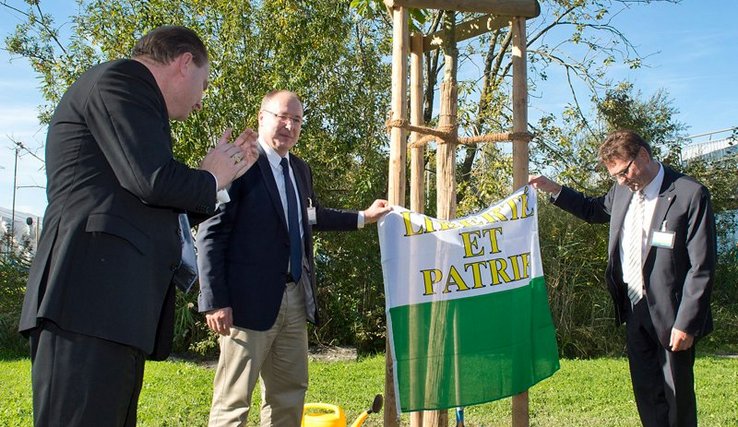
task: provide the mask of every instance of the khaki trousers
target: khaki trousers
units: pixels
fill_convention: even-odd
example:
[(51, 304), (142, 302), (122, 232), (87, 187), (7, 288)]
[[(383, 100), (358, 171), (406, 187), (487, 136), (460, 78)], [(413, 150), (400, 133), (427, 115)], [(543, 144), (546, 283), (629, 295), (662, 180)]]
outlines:
[(308, 380), (307, 345), (308, 347), (304, 294), (302, 289), (294, 283), (287, 283), (277, 320), (270, 330), (262, 331), (233, 327), (229, 336), (221, 336), (220, 341), (220, 355), (214, 381), (214, 392), (209, 421), (209, 427), (242, 426), (246, 425), (251, 403), (251, 398), (257, 379), (261, 378), (261, 426), (295, 427), (300, 426)]

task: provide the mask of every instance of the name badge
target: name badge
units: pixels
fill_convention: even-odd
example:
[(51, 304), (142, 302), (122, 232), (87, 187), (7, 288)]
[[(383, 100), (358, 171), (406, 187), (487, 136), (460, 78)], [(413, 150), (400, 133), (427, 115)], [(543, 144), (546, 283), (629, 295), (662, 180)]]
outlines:
[(673, 249), (674, 245), (675, 233), (668, 231), (653, 231), (651, 241), (651, 245), (655, 247)]
[(312, 205), (312, 201), (309, 197), (308, 200), (308, 205), (307, 209), (308, 221), (310, 225), (314, 225), (317, 224), (316, 208)]

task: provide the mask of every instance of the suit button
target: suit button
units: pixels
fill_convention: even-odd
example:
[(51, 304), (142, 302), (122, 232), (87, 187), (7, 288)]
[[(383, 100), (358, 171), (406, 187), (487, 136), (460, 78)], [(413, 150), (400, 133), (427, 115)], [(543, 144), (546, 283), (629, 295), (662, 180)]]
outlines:
[(171, 263), (169, 267), (172, 272), (175, 272), (178, 268), (179, 267), (177, 263)]

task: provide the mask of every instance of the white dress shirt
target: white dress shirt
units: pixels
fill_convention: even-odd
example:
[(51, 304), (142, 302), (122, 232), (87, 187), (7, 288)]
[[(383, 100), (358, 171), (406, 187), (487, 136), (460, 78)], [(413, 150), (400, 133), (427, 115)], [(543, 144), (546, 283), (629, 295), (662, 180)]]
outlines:
[[(644, 216), (642, 226), (643, 227), (641, 249), (642, 259), (645, 259), (647, 252), (651, 224), (661, 186), (663, 182), (664, 174), (663, 167), (659, 162), (659, 170), (656, 176), (643, 189), (645, 201), (644, 206)], [(631, 212), (628, 210), (620, 230), (621, 236), (628, 236), (631, 231), (628, 226), (632, 223), (629, 219)], [(624, 243), (626, 239), (621, 238), (619, 243), (620, 259), (626, 260)]]
[[(280, 163), (282, 158), (274, 149), (259, 138), (259, 143), (262, 147), (265, 153), (275, 180), (282, 204), (285, 221), (288, 217), (288, 208), (284, 177), (282, 167)], [(303, 238), (303, 225), (302, 211), (300, 199), (300, 195), (290, 159), (290, 155), (288, 152), (285, 157), (289, 163), (289, 173), (297, 200), (298, 212), (298, 221), (301, 238)]]

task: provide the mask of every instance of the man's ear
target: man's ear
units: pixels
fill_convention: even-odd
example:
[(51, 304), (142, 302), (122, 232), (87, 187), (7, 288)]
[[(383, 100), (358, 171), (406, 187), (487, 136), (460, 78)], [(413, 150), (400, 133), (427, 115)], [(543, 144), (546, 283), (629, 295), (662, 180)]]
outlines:
[(174, 61), (176, 62), (179, 72), (183, 75), (187, 75), (190, 67), (194, 65), (193, 59), (193, 55), (189, 52), (185, 52), (176, 57)]

